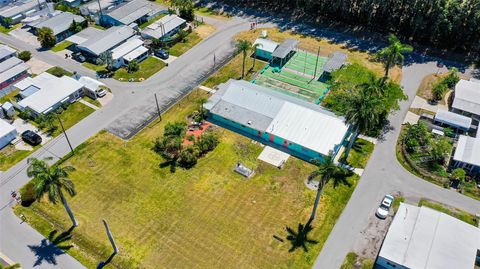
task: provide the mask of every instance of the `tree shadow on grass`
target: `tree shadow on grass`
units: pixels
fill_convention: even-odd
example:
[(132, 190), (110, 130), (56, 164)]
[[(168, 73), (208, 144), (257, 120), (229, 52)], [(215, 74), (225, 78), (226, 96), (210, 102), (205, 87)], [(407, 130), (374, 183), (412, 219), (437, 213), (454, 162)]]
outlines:
[(47, 264), (57, 265), (57, 261), (56, 258), (61, 255), (65, 254), (65, 252), (74, 246), (69, 244), (63, 244), (72, 239), (72, 232), (74, 227), (72, 226), (68, 231), (63, 232), (57, 236), (57, 230), (51, 231), (47, 239), (42, 239), (39, 245), (28, 245), (28, 247), (35, 255), (37, 259), (32, 267), (39, 266), (44, 262), (49, 263)]
[(285, 238), (291, 243), (291, 247), (288, 252), (292, 252), (294, 251), (298, 248), (302, 248), (305, 252), (308, 252), (307, 244), (316, 244), (319, 242), (308, 238), (308, 234), (313, 228), (311, 225), (311, 221), (308, 221), (305, 225), (301, 223), (299, 223), (296, 231), (291, 228), (287, 226), (286, 229), (288, 236)]

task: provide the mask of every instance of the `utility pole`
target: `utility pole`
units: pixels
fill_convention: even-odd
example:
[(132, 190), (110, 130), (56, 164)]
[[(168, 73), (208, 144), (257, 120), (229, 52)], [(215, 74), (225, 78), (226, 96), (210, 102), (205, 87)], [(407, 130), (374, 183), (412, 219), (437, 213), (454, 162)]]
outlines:
[(313, 77), (315, 79), (317, 73), (315, 72), (317, 72), (318, 60), (319, 60), (320, 46), (319, 47), (317, 53), (317, 57), (316, 62), (315, 69)]
[(157, 110), (160, 122), (162, 120), (161, 115), (160, 107), (159, 107), (157, 95), (156, 93), (154, 94), (157, 108)]
[(216, 62), (216, 56), (214, 51), (213, 60), (213, 70), (215, 70)]
[(307, 58), (307, 52), (305, 52), (304, 65), (304, 71), (303, 73), (305, 76), (306, 72)]
[(64, 135), (70, 148), (72, 155), (74, 155), (74, 151), (69, 139), (65, 130), (62, 122), (58, 114), (55, 113), (62, 129)]
[(99, 16), (100, 14), (99, 19), (99, 24), (102, 25), (102, 16), (103, 18), (102, 8), (100, 2), (100, 0), (97, 0), (97, 1), (99, 8)]

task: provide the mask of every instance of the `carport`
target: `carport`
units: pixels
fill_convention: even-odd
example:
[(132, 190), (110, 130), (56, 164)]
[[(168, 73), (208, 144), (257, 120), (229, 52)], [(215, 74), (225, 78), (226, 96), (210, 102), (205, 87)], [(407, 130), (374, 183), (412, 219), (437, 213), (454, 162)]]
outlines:
[(272, 54), (272, 58), (271, 63), (272, 66), (283, 67), (283, 65), (287, 63), (290, 58), (295, 54), (295, 49), (298, 43), (298, 41), (293, 39), (287, 39), (281, 43), (275, 50)]

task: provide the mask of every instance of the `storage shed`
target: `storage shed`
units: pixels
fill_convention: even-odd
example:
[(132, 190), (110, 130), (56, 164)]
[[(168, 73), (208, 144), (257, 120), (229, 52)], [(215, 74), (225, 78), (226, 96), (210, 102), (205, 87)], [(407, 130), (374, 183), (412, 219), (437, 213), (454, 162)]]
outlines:
[(17, 134), (17, 132), (14, 126), (11, 125), (3, 120), (0, 119), (0, 149), (4, 147), (10, 143), (10, 142), (16, 138)]
[(279, 45), (278, 43), (268, 39), (261, 38), (257, 38), (254, 43), (253, 45), (256, 46), (256, 56), (257, 58), (269, 61), (272, 59), (272, 55)]

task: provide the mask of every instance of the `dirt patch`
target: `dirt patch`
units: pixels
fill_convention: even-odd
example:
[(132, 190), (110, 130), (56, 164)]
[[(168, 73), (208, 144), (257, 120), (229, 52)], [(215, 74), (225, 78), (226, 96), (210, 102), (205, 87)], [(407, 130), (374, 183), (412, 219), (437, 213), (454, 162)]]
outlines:
[(202, 25), (201, 25), (194, 30), (202, 39), (205, 39), (211, 35), (212, 33), (216, 31), (216, 28), (213, 26), (209, 24), (204, 24)]
[(47, 63), (37, 59), (38, 58), (33, 57), (26, 63), (31, 67), (30, 69), (33, 74), (40, 74), (51, 68), (53, 66)]
[[(417, 91), (416, 95), (425, 99), (426, 100), (432, 100), (433, 98), (432, 89), (434, 84), (441, 78), (447, 77), (446, 76), (450, 73), (448, 72), (441, 72), (443, 73), (436, 74), (432, 74), (425, 76), (420, 85)], [(460, 73), (458, 74), (461, 79), (468, 79), (470, 78), (466, 75)], [(446, 98), (441, 98), (443, 99), (438, 102), (441, 104), (446, 105)]]

